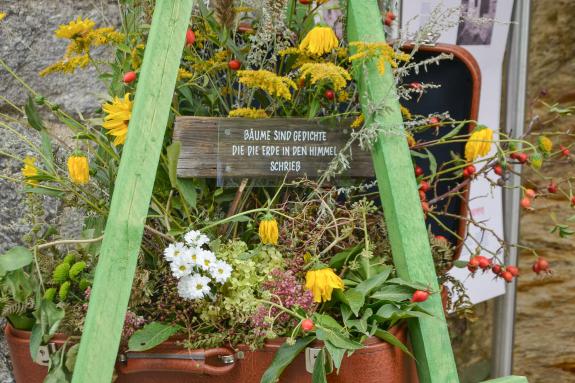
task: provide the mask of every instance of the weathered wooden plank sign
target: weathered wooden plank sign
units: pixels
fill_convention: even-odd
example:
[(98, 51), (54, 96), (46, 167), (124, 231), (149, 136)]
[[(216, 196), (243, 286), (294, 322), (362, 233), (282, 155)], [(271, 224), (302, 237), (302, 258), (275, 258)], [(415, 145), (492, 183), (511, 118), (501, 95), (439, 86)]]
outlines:
[[(177, 117), (173, 139), (181, 142), (181, 148), (177, 171), (179, 177), (223, 178), (227, 177), (280, 178), (319, 177), (326, 170), (333, 159), (347, 143), (352, 133), (351, 120), (311, 120), (300, 118), (281, 118), (259, 119), (192, 117)], [(353, 159), (351, 168), (342, 175), (353, 177), (370, 177), (374, 175), (372, 158), (370, 152), (353, 145), (352, 150)]]

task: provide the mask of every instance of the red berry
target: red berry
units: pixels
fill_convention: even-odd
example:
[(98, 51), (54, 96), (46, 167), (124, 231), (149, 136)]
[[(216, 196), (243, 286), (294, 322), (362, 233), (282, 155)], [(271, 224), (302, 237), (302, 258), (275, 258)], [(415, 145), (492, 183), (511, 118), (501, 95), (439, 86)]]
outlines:
[(513, 277), (512, 273), (508, 271), (503, 271), (505, 272), (501, 273), (501, 277), (508, 283), (512, 282), (513, 278)]
[(575, 195), (573, 197), (572, 195), (570, 202), (571, 200), (571, 205), (574, 206), (575, 206)]
[(235, 59), (228, 61), (228, 65), (229, 69), (236, 71), (240, 69), (241, 65), (241, 63), (239, 60)]
[(392, 20), (395, 20), (396, 19), (396, 15), (391, 11), (387, 11), (386, 16), (386, 18), (388, 18)]
[(463, 173), (464, 177), (469, 177), (473, 176), (476, 172), (476, 169), (474, 165), (467, 165), (469, 166), (465, 167)]
[(414, 89), (418, 90), (422, 88), (422, 87), (421, 83), (417, 82), (411, 82), (409, 86), (413, 89)]
[(186, 33), (186, 45), (188, 45), (189, 46), (194, 44), (196, 39), (195, 34), (192, 29), (188, 29)]
[(478, 256), (475, 258), (478, 258), (478, 266), (483, 270), (485, 270), (489, 268), (491, 264), (490, 260), (483, 256)]
[(419, 189), (424, 192), (424, 193), (428, 191), (430, 187), (429, 183), (425, 181), (422, 181), (421, 180)]
[(493, 169), (496, 175), (502, 176), (504, 172), (503, 167), (501, 165), (497, 164), (493, 167)]
[(558, 185), (552, 181), (551, 181), (547, 188), (549, 193), (557, 193), (558, 189)]
[(517, 161), (522, 164), (526, 163), (528, 159), (528, 155), (525, 153), (518, 153), (516, 157)]
[(416, 177), (418, 177), (424, 174), (424, 172), (422, 168), (420, 166), (416, 165), (414, 169)]
[(537, 273), (544, 272), (548, 272), (549, 270), (549, 263), (546, 259), (539, 257), (535, 263), (533, 265), (533, 271)]
[(525, 209), (530, 209), (531, 207), (531, 201), (528, 197), (524, 197), (520, 202), (521, 207), (523, 207)]
[(329, 89), (327, 90), (326, 90), (324, 94), (325, 98), (331, 101), (332, 100), (335, 98), (335, 92), (333, 90)]
[(428, 291), (420, 290), (416, 290), (413, 294), (411, 301), (412, 302), (423, 302), (427, 300), (429, 296), (430, 295)]
[(473, 273), (476, 271), (479, 266), (479, 259), (476, 258), (478, 257), (474, 257), (470, 259), (467, 266), (468, 270)]
[(428, 119), (429, 123), (429, 124), (436, 125), (434, 124), (439, 124), (440, 121), (439, 118), (435, 117), (432, 117)]
[(301, 323), (302, 330), (306, 332), (313, 330), (314, 326), (314, 324), (312, 320), (310, 319), (304, 319)]
[(501, 266), (496, 264), (497, 265), (493, 265), (492, 270), (492, 272), (497, 275), (498, 275), (502, 272), (502, 268)]
[(562, 145), (560, 145), (560, 148), (563, 156), (568, 157), (570, 154), (570, 150)]
[(312, 3), (312, 0), (299, 0), (299, 3), (304, 5), (308, 5)]
[(517, 159), (519, 154), (518, 152), (514, 152), (510, 154), (510, 158), (513, 159)]
[(129, 84), (136, 80), (137, 76), (136, 72), (130, 71), (124, 74), (123, 81), (125, 84)]
[(536, 194), (536, 192), (532, 189), (526, 189), (525, 192), (525, 196), (532, 199), (535, 198)]
[(506, 271), (510, 272), (511, 273), (513, 277), (517, 277), (519, 274), (519, 270), (516, 266), (510, 265), (506, 267)]
[(441, 235), (436, 235), (435, 238), (437, 241), (448, 243), (448, 242), (447, 238)]

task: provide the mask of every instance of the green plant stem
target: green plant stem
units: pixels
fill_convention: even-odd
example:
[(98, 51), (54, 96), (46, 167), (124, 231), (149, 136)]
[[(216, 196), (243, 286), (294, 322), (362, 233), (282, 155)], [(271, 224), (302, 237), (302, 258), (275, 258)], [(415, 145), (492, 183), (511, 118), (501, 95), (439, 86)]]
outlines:
[(104, 236), (105, 235), (101, 235), (101, 236), (94, 238), (90, 239), (74, 240), (61, 240), (50, 242), (35, 246), (35, 249), (39, 250), (45, 248), (47, 248), (53, 246), (68, 244), (75, 244), (94, 243), (103, 240)]

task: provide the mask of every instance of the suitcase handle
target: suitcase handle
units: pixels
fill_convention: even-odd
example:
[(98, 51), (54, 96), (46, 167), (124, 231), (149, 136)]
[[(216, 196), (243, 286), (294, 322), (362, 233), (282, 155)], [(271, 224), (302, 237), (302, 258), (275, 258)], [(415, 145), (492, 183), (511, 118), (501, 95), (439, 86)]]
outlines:
[[(236, 366), (234, 353), (228, 349), (224, 348), (214, 348), (205, 350), (201, 349), (190, 352), (174, 353), (143, 353), (129, 352), (121, 355), (119, 360), (118, 369), (121, 374), (133, 374), (147, 372), (176, 372), (192, 374), (216, 375), (224, 375), (230, 372)], [(207, 363), (207, 358), (213, 358), (215, 357), (220, 358), (224, 365), (213, 365)]]

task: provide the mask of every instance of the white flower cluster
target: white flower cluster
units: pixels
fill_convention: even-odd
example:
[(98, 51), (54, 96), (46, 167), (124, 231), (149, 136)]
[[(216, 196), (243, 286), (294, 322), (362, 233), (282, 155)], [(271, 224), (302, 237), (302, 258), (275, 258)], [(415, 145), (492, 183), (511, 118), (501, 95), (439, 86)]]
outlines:
[(169, 262), (172, 273), (179, 280), (178, 285), (178, 293), (182, 298), (192, 300), (197, 299), (201, 299), (210, 294), (210, 283), (214, 283), (224, 284), (230, 276), (233, 268), (226, 261), (218, 260), (212, 251), (203, 248), (209, 242), (209, 238), (205, 235), (197, 231), (192, 230), (184, 236), (185, 243), (181, 242), (169, 245), (164, 251), (164, 258)]

